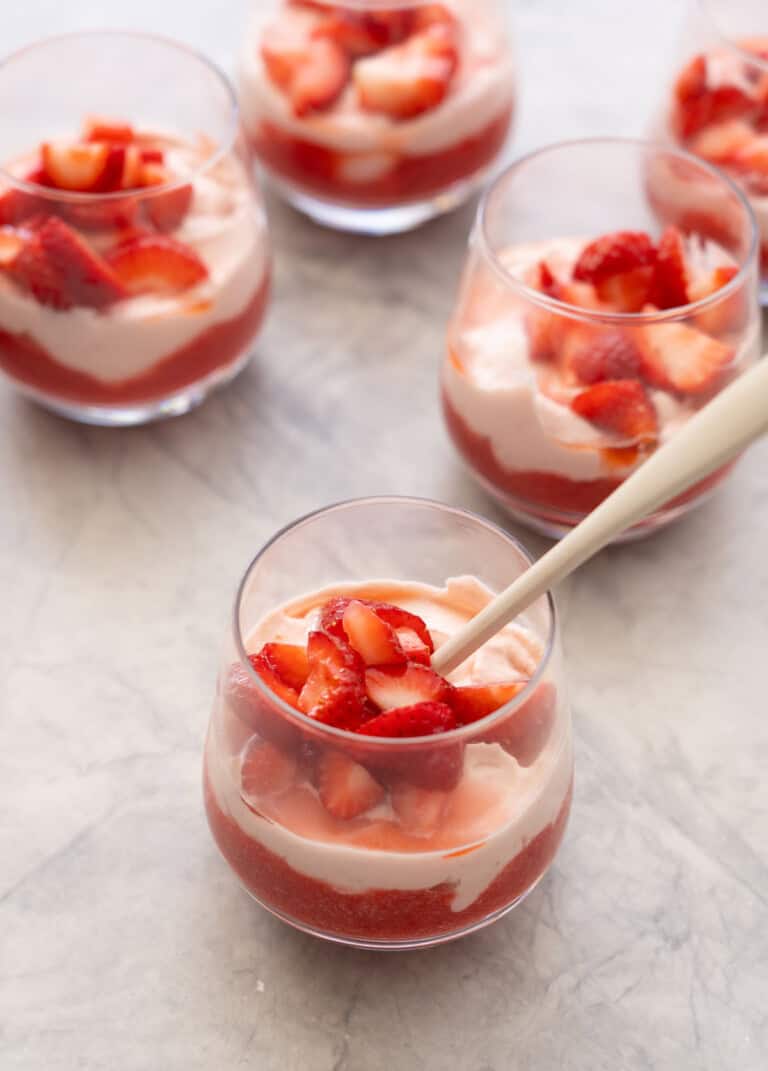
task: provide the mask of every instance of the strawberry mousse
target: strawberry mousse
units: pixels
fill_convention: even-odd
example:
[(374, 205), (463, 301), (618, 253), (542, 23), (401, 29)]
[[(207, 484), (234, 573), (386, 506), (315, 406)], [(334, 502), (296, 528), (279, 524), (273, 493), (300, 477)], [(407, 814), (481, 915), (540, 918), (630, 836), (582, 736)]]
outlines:
[[(496, 271), (471, 262), (449, 334), (449, 350), (442, 377), (443, 410), (450, 436), (471, 469), (510, 512), (550, 535), (559, 536), (607, 497), (658, 446), (669, 439), (710, 397), (758, 357), (759, 328), (750, 290), (739, 282), (739, 268), (723, 248), (669, 226), (656, 241), (644, 232), (621, 231), (593, 239), (561, 239), (516, 245), (496, 253)], [(637, 532), (670, 518), (724, 478), (723, 469), (663, 509)], [(500, 287), (497, 273), (503, 273), (508, 286)]]
[(513, 64), (504, 29), (491, 3), (459, 0), (444, 4), (418, 4), (389, 8), (367, 4), (346, 6), (286, 1), (258, 13), (249, 33), (241, 65), (240, 92), (245, 124), (257, 154), (290, 198), (291, 191), (354, 208), (382, 209), (423, 202), (455, 192), (452, 204), (464, 197), (503, 148), (513, 113)]
[(692, 152), (723, 169), (743, 187), (755, 214), (761, 236), (761, 260), (764, 280), (768, 283), (768, 37), (744, 40), (732, 48), (721, 47), (697, 54), (686, 65), (676, 79), (666, 120), (667, 129), (677, 142)]
[(78, 138), (45, 142), (34, 153), (6, 164), (0, 192), (0, 367), (26, 393), (50, 407), (79, 418), (109, 423), (126, 423), (190, 407), (214, 383), (223, 382), (242, 366), (262, 319), (268, 294), (269, 264), (266, 226), (246, 168), (232, 155), (221, 157), (204, 138), (194, 145), (169, 135), (134, 129), (127, 122), (96, 119), (87, 121)]
[(573, 763), (568, 709), (547, 665), (545, 643), (525, 618), (507, 626), (446, 679), (430, 669), (431, 651), (490, 601), (491, 591), (473, 577), (459, 577), (441, 587), (385, 580), (324, 589), (268, 613), (247, 639), (248, 663), (235, 662), (224, 672), (206, 749), (205, 794), (209, 823), (220, 850), (254, 898), (285, 920), (318, 935), (375, 947), (426, 944), (455, 937), (499, 917), (529, 891), (548, 868), (562, 838), (570, 807)]

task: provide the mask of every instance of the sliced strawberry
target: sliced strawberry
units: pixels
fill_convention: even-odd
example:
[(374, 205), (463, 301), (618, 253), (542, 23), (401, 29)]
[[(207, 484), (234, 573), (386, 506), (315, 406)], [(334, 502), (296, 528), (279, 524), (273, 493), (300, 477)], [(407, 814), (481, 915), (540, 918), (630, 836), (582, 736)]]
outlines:
[(288, 91), (305, 58), (308, 41), (307, 35), (303, 27), (298, 27), (289, 21), (273, 24), (265, 28), (262, 35), (260, 49), (261, 57), (270, 80), (283, 91)]
[(17, 225), (40, 210), (41, 200), (30, 193), (14, 188), (9, 188), (0, 192), (0, 225), (5, 226)]
[(351, 600), (344, 613), (343, 626), (351, 646), (359, 653), (366, 665), (372, 666), (402, 663), (407, 660), (393, 628), (379, 617), (373, 608), (358, 600)]
[[(551, 362), (557, 357), (568, 322), (561, 316), (531, 303), (525, 310), (525, 326), (529, 341), (530, 356), (534, 361)], [(557, 300), (564, 300), (564, 286), (555, 276), (546, 261), (541, 260), (526, 275), (524, 281), (533, 289)]]
[(329, 37), (353, 57), (365, 56), (403, 41), (411, 32), (414, 27), (415, 14), (411, 10), (363, 12), (341, 7), (337, 7), (331, 11), (315, 31), (316, 36)]
[(453, 707), (460, 724), (471, 724), (491, 714), (510, 701), (526, 687), (528, 681), (515, 681), (502, 683), (457, 686), (453, 700)]
[(164, 150), (157, 147), (140, 147), (139, 152), (140, 160), (142, 164), (163, 164), (165, 157)]
[(12, 264), (24, 247), (24, 238), (20, 232), (13, 227), (5, 226), (0, 226), (0, 268), (6, 268)]
[(74, 302), (60, 274), (51, 262), (41, 244), (39, 234), (33, 233), (7, 269), (10, 276), (19, 286), (31, 293), (40, 304), (59, 310), (66, 310), (72, 307)]
[[(718, 336), (726, 333), (743, 330), (749, 316), (749, 303), (743, 288), (739, 288), (728, 297), (697, 313), (695, 317), (696, 325), (703, 331), (710, 335)], [(700, 277), (693, 280), (690, 289), (690, 301), (698, 301), (715, 294), (733, 280), (738, 273), (738, 267), (725, 265), (716, 268)]]
[(309, 674), (309, 661), (305, 647), (274, 642), (264, 644), (260, 652), (267, 664), (287, 685), (298, 693), (303, 688)]
[[(262, 738), (288, 748), (295, 747), (298, 735), (298, 729), (286, 719), (275, 703), (265, 697), (245, 666), (236, 661), (228, 669), (222, 680), (222, 689), (224, 698), (238, 719), (252, 731), (256, 731)], [(275, 695), (294, 708), (298, 708), (298, 694), (282, 680), (260, 654), (249, 655), (250, 665), (266, 685)]]
[(43, 171), (47, 182), (59, 189), (80, 192), (103, 192), (119, 188), (119, 177), (115, 185), (115, 175), (118, 167), (121, 176), (125, 151), (105, 143), (60, 143), (51, 142), (43, 144), (41, 154)]
[(320, 799), (326, 809), (333, 817), (343, 820), (349, 820), (357, 817), (374, 807), (384, 799), (384, 789), (371, 775), (366, 768), (339, 751), (326, 751), (319, 759), (317, 765), (317, 783)]
[(262, 650), (258, 653), (248, 657), (253, 668), (259, 675), (266, 685), (282, 700), (295, 708), (299, 710), (299, 695), (298, 690), (286, 681), (282, 675), (278, 672), (272, 659)]
[(445, 100), (458, 65), (458, 48), (455, 35), (450, 27), (441, 23), (435, 23), (401, 44), (357, 62), (353, 74), (361, 106), (368, 111), (384, 114), (394, 119), (409, 119), (435, 108)]
[(287, 90), (295, 115), (301, 117), (327, 109), (337, 100), (347, 85), (350, 75), (350, 63), (347, 54), (335, 43), (330, 39), (321, 37), (311, 40), (308, 44), (301, 64), (292, 79)]
[(37, 238), (51, 265), (62, 281), (66, 291), (75, 305), (103, 309), (126, 297), (126, 291), (120, 279), (105, 260), (88, 245), (80, 235), (60, 219), (51, 216), (37, 233)]
[(750, 124), (742, 119), (737, 119), (705, 127), (690, 143), (690, 148), (695, 154), (715, 163), (723, 164), (732, 159), (736, 153), (751, 143), (754, 138), (754, 133)]
[(310, 671), (306, 682), (299, 696), (299, 705), (302, 711), (319, 721), (342, 729), (357, 730), (368, 714), (363, 678), (363, 664), (360, 656), (345, 643), (323, 632), (314, 631), (309, 633), (307, 649)]
[[(431, 655), (435, 648), (427, 626), (420, 617), (392, 604), (365, 599), (357, 600), (374, 609), (380, 618), (395, 629), (406, 628), (413, 630), (428, 648)], [(350, 596), (336, 596), (323, 605), (320, 616), (320, 627), (329, 634), (339, 639), (346, 640), (346, 635), (343, 628), (343, 616), (351, 600)]]
[(652, 284), (648, 300), (659, 309), (668, 309), (682, 306), (688, 303), (688, 271), (686, 263), (685, 250), (682, 234), (676, 227), (670, 226), (664, 232), (659, 242)]
[(530, 766), (538, 756), (550, 737), (555, 719), (557, 703), (557, 694), (555, 686), (550, 681), (543, 681), (534, 691), (530, 698), (512, 712), (510, 716), (493, 725), (484, 738), (488, 743), (498, 743), (518, 760), (522, 766)]
[[(458, 723), (453, 710), (445, 702), (435, 701), (423, 701), (407, 706), (401, 706), (390, 709), (370, 719), (358, 730), (362, 735), (392, 738), (401, 738), (425, 736), (443, 733), (456, 728)], [(377, 672), (369, 669), (368, 673)]]
[[(142, 206), (151, 224), (158, 230), (164, 233), (172, 232), (179, 227), (190, 210), (194, 193), (192, 185), (187, 183), (157, 193), (142, 199)], [(146, 163), (141, 166), (137, 175), (137, 184), (143, 187), (164, 186), (174, 182), (174, 175), (160, 163)]]
[(197, 285), (208, 277), (208, 269), (195, 251), (190, 247), (169, 237), (157, 235), (140, 237), (120, 245), (107, 255), (107, 262), (124, 287), (132, 294), (149, 293), (179, 293)]
[(674, 88), (677, 106), (676, 123), (678, 132), (684, 140), (691, 138), (709, 125), (716, 124), (735, 118), (747, 116), (754, 112), (756, 105), (755, 99), (741, 88), (731, 84), (710, 85), (710, 72), (707, 58), (703, 55), (698, 55), (691, 60), (681, 73)]
[(431, 661), (431, 650), (423, 641), (416, 631), (410, 628), (399, 628), (395, 630), (398, 641), (407, 661), (413, 662), (429, 666)]
[(598, 329), (581, 326), (570, 331), (563, 345), (562, 356), (563, 368), (567, 375), (584, 384), (590, 385), (608, 380), (640, 379), (642, 356), (634, 340), (625, 332), (617, 328)]
[(596, 384), (579, 394), (570, 402), (573, 411), (599, 428), (616, 434), (626, 439), (645, 441), (654, 441), (658, 434), (658, 421), (655, 409), (643, 385), (635, 380), (610, 380)]
[(122, 121), (98, 117), (91, 117), (85, 122), (83, 137), (86, 142), (102, 142), (128, 144), (134, 140), (135, 134), (131, 125)]
[(138, 206), (135, 198), (113, 198), (80, 204), (69, 203), (59, 208), (69, 221), (79, 228), (87, 230), (109, 230), (126, 231), (135, 227), (138, 216)]
[(652, 385), (668, 391), (698, 394), (709, 390), (717, 385), (734, 355), (732, 348), (707, 334), (685, 324), (675, 323), (649, 325), (638, 332), (638, 342), (643, 355), (643, 376)]
[(760, 194), (768, 193), (768, 134), (761, 136), (755, 137), (747, 144), (734, 153), (731, 163), (734, 168), (739, 171), (742, 179), (749, 188)]
[(451, 684), (428, 667), (412, 663), (404, 666), (369, 668), (365, 675), (365, 687), (369, 698), (382, 712), (401, 707), (410, 707), (426, 702), (451, 703), (454, 689)]
[(404, 832), (417, 836), (427, 836), (436, 832), (442, 821), (449, 798), (449, 793), (444, 790), (422, 787), (405, 782), (399, 782), (391, 787), (391, 800), (393, 809)]
[(624, 231), (604, 235), (590, 243), (583, 249), (574, 267), (573, 278), (579, 281), (599, 284), (613, 276), (629, 272), (635, 269), (652, 266), (655, 259), (655, 248), (649, 236), (643, 232)]
[(252, 739), (247, 746), (241, 761), (241, 792), (247, 803), (249, 798), (258, 801), (259, 797), (266, 795), (276, 795), (283, 792), (291, 786), (296, 775), (297, 763), (295, 758), (271, 742)]

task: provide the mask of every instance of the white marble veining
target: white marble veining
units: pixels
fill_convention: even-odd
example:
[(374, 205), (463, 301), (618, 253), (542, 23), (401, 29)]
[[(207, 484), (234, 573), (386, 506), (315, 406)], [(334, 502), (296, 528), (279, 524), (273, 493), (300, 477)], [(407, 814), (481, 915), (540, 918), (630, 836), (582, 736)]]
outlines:
[[(434, 397), (443, 333), (463, 255), (470, 208), (406, 237), (372, 242), (324, 232), (270, 203), (278, 256), (275, 301), (252, 368), (234, 385), (188, 418), (136, 431), (89, 430), (52, 418), (0, 385), (0, 1062), (3, 1071), (224, 1071), (445, 1071), (760, 1071), (768, 1065), (768, 846), (766, 827), (768, 592), (768, 443), (753, 449), (726, 488), (697, 513), (650, 541), (605, 552), (576, 576), (562, 599), (577, 736), (577, 785), (570, 831), (553, 872), (515, 914), (473, 938), (429, 952), (386, 956), (334, 948), (290, 931), (251, 904), (217, 855), (201, 814), (200, 757), (220, 644), (237, 578), (248, 557), (279, 524), (333, 499), (383, 491), (428, 495), (500, 516), (463, 474), (443, 434)], [(602, 1), (522, 0), (515, 4), (524, 90), (515, 153), (564, 135), (641, 131), (671, 48), (682, 4), (656, 0), (633, 6)], [(0, 10), (3, 50), (61, 28), (130, 24), (179, 35), (229, 65), (244, 16), (244, 2), (132, 2), (26, 0)], [(537, 551), (545, 542), (522, 536)]]

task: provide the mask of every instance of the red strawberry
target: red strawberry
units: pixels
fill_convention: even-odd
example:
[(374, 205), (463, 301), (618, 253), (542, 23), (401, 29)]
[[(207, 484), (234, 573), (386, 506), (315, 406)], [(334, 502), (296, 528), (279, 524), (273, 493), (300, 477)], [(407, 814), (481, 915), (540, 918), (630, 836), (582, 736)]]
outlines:
[(115, 185), (115, 176), (118, 166), (121, 175), (124, 150), (118, 150), (105, 143), (50, 143), (43, 143), (41, 153), (43, 172), (47, 182), (59, 189), (81, 192), (104, 192), (119, 187), (119, 177)]
[(257, 802), (262, 795), (275, 795), (284, 791), (292, 785), (296, 774), (297, 766), (296, 759), (270, 742), (252, 739), (246, 747), (241, 763), (241, 793), (246, 799), (250, 798)]
[(365, 686), (369, 699), (384, 712), (399, 707), (411, 707), (428, 701), (439, 704), (452, 702), (453, 687), (450, 683), (426, 666), (411, 663), (404, 666), (369, 668), (365, 674)]
[[(749, 305), (742, 287), (730, 296), (697, 313), (695, 319), (696, 324), (702, 331), (714, 336), (743, 329), (749, 315)], [(716, 293), (731, 282), (739, 272), (737, 266), (720, 266), (701, 277), (692, 281), (690, 288), (690, 301), (698, 301)]]
[(742, 119), (736, 119), (706, 127), (691, 141), (690, 148), (695, 154), (716, 163), (728, 163), (739, 150), (751, 143), (754, 138), (754, 132), (750, 124)]
[(565, 372), (582, 383), (589, 385), (608, 380), (639, 379), (642, 355), (632, 338), (625, 332), (617, 328), (594, 329), (582, 327), (571, 330), (563, 346), (563, 367)]
[(383, 665), (406, 662), (406, 658), (394, 629), (377, 615), (376, 611), (359, 600), (351, 600), (344, 613), (343, 627), (351, 645), (361, 656), (366, 665)]
[(660, 309), (668, 309), (688, 304), (688, 273), (685, 256), (685, 249), (681, 233), (676, 227), (670, 226), (664, 232), (659, 242), (653, 280), (649, 296), (649, 301)]
[[(194, 194), (193, 187), (188, 183), (142, 198), (142, 206), (151, 224), (158, 230), (164, 233), (172, 232), (180, 226), (190, 209)], [(174, 182), (174, 176), (160, 163), (146, 163), (140, 167), (137, 177), (137, 184), (143, 187), (164, 186)]]
[(125, 231), (133, 228), (137, 220), (138, 207), (134, 198), (121, 197), (80, 204), (69, 203), (61, 206), (61, 210), (68, 220), (80, 229), (93, 230), (112, 230)]
[(315, 35), (329, 37), (353, 57), (364, 56), (401, 42), (408, 36), (414, 25), (414, 12), (406, 10), (361, 12), (341, 7), (337, 7), (331, 11), (315, 31)]
[(643, 357), (643, 376), (651, 384), (665, 390), (693, 394), (705, 392), (717, 385), (734, 355), (732, 348), (714, 338), (683, 323), (674, 322), (647, 326), (638, 331), (638, 341)]
[(285, 680), (282, 674), (278, 672), (272, 659), (266, 654), (263, 647), (260, 652), (249, 656), (250, 664), (268, 687), (282, 700), (295, 708), (299, 709), (299, 691)]
[(302, 711), (319, 721), (342, 729), (357, 730), (367, 714), (365, 690), (363, 684), (363, 665), (359, 655), (346, 644), (323, 632), (314, 631), (309, 633), (307, 649), (310, 671), (306, 682), (299, 696), (299, 705)]
[(678, 132), (684, 140), (691, 138), (707, 126), (754, 113), (756, 100), (741, 88), (727, 83), (711, 86), (708, 60), (704, 55), (698, 55), (688, 64), (679, 77), (675, 87), (675, 95), (677, 104), (676, 123)]
[(347, 85), (350, 75), (350, 64), (346, 53), (329, 38), (314, 38), (308, 43), (301, 64), (291, 80), (287, 91), (295, 113), (299, 118), (329, 108), (339, 97)]
[(38, 240), (51, 265), (62, 281), (65, 290), (75, 305), (103, 309), (126, 297), (126, 291), (118, 277), (107, 262), (97, 253), (70, 227), (60, 219), (51, 216), (42, 226), (37, 233)]
[[(530, 355), (533, 360), (550, 362), (557, 357), (567, 325), (566, 318), (530, 303), (525, 315), (525, 324), (529, 341)], [(527, 274), (525, 278), (526, 284), (539, 292), (560, 301), (564, 300), (564, 288), (562, 283), (555, 277), (546, 261), (540, 261)]]
[(508, 717), (493, 726), (483, 738), (490, 743), (498, 743), (511, 754), (515, 756), (521, 765), (528, 766), (534, 762), (549, 738), (555, 718), (557, 695), (555, 687), (551, 682), (545, 681), (538, 686), (530, 697)]
[(343, 820), (349, 820), (357, 817), (374, 807), (384, 799), (384, 789), (371, 775), (366, 768), (339, 751), (326, 751), (318, 760), (316, 773), (319, 796), (327, 811), (336, 818)]
[(458, 48), (455, 35), (447, 24), (435, 23), (401, 44), (359, 61), (355, 66), (353, 76), (361, 106), (368, 111), (384, 114), (395, 119), (409, 119), (437, 107), (446, 97), (458, 65)]
[(140, 237), (120, 245), (107, 255), (107, 262), (126, 289), (133, 294), (148, 293), (178, 293), (195, 286), (208, 277), (208, 271), (204, 263), (192, 248), (169, 237), (156, 235)]
[(582, 251), (573, 270), (574, 279), (595, 284), (600, 284), (614, 276), (653, 265), (656, 253), (653, 243), (647, 234), (640, 232), (623, 231), (605, 235), (588, 244)]
[(415, 630), (408, 628), (400, 628), (395, 630), (398, 641), (407, 661), (413, 662), (429, 666), (431, 661), (431, 650), (423, 641)]
[(304, 647), (275, 642), (271, 642), (264, 645), (259, 653), (273, 672), (277, 674), (281, 680), (298, 694), (306, 682), (309, 672), (309, 663), (307, 653)]
[[(250, 729), (258, 732), (260, 736), (281, 746), (290, 747), (295, 746), (298, 734), (297, 728), (286, 719), (275, 704), (264, 696), (244, 666), (237, 662), (231, 665), (224, 676), (222, 686), (224, 698), (236, 716)], [(249, 656), (250, 665), (270, 690), (290, 706), (298, 708), (298, 695), (273, 670), (266, 660), (258, 654)]]
[(6, 268), (12, 264), (24, 247), (24, 239), (21, 233), (13, 227), (5, 226), (0, 226), (0, 268)]
[(616, 434), (626, 439), (645, 441), (654, 441), (658, 433), (658, 421), (654, 407), (643, 385), (635, 380), (609, 380), (594, 385), (576, 396), (570, 404), (573, 411), (599, 428)]
[(0, 193), (0, 225), (6, 226), (19, 224), (32, 215), (39, 211), (41, 202), (38, 198), (24, 191), (13, 188), (9, 188)]
[(453, 702), (453, 707), (460, 724), (471, 724), (491, 714), (510, 701), (526, 687), (527, 680), (502, 683), (456, 686)]
[(53, 265), (42, 247), (38, 233), (33, 233), (25, 243), (22, 249), (8, 267), (8, 273), (15, 282), (33, 295), (40, 304), (60, 310), (66, 310), (72, 307), (74, 302), (66, 287), (60, 274)]
[(83, 138), (86, 142), (102, 142), (127, 144), (133, 141), (135, 136), (133, 129), (130, 125), (122, 121), (96, 117), (91, 117), (85, 122)]
[(425, 736), (447, 732), (457, 727), (456, 717), (452, 709), (445, 702), (435, 701), (423, 701), (407, 706), (400, 706), (386, 711), (368, 720), (359, 730), (362, 735), (392, 738), (401, 738)]
[(618, 312), (627, 313), (638, 312), (648, 303), (653, 281), (653, 267), (642, 267), (626, 272), (616, 274), (608, 277), (596, 285), (597, 294), (601, 302)]
[(164, 150), (156, 147), (142, 147), (139, 151), (140, 160), (142, 164), (163, 164), (164, 160)]
[[(392, 604), (365, 599), (357, 600), (374, 609), (380, 618), (395, 629), (405, 628), (413, 630), (428, 648), (430, 655), (435, 649), (427, 626), (420, 617)], [(320, 628), (339, 639), (346, 640), (342, 620), (346, 609), (352, 599), (348, 596), (336, 596), (324, 604), (321, 611)]]
[(417, 836), (426, 836), (434, 833), (441, 823), (449, 797), (445, 790), (426, 788), (404, 782), (400, 782), (391, 787), (391, 800), (393, 809), (404, 832)]
[(296, 74), (304, 60), (308, 42), (305, 31), (288, 23), (277, 23), (267, 27), (262, 35), (260, 49), (261, 57), (270, 80), (280, 89), (288, 91)]

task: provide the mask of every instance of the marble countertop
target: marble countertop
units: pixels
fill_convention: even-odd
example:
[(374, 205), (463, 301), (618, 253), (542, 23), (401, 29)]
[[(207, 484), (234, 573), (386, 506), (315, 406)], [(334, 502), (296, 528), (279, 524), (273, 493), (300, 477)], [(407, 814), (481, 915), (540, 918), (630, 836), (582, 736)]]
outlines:
[[(752, 450), (723, 491), (696, 513), (646, 542), (605, 552), (560, 593), (577, 739), (577, 792), (567, 840), (549, 877), (511, 917), (472, 938), (423, 953), (382, 955), (332, 947), (288, 929), (251, 904), (218, 856), (203, 819), (200, 786), (201, 751), (221, 643), (236, 582), (249, 557), (278, 526), (334, 499), (381, 492), (432, 496), (503, 519), (460, 469), (441, 427), (435, 397), (444, 326), (454, 295), (472, 208), (396, 239), (369, 241), (322, 231), (270, 201), (277, 256), (276, 297), (252, 366), (236, 383), (189, 417), (129, 432), (89, 429), (56, 419), (0, 387), (0, 1065), (4, 1071), (209, 1071), (250, 1067), (265, 1071), (642, 1071), (758, 1071), (768, 1066), (768, 853), (765, 776), (768, 759), (765, 659), (768, 648), (768, 442)], [(628, 6), (603, 0), (520, 0), (515, 4), (524, 86), (515, 153), (566, 135), (642, 132), (656, 78), (670, 60), (682, 4), (658, 0)], [(0, 12), (3, 50), (59, 29), (130, 24), (182, 36), (230, 67), (246, 3), (133, 0), (129, 18), (116, 0), (26, 0)], [(517, 532), (538, 553), (546, 541)]]

